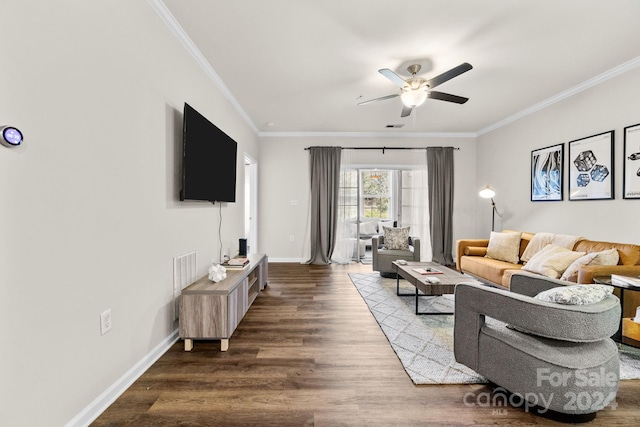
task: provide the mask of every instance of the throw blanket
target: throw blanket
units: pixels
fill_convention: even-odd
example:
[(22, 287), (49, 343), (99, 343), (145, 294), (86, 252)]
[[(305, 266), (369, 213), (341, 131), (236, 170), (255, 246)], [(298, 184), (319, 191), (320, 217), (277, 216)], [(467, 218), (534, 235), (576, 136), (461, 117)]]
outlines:
[(584, 237), (568, 235), (542, 232), (540, 233), (536, 233), (530, 241), (522, 255), (521, 260), (525, 262), (529, 261), (533, 255), (549, 244), (560, 246), (572, 250), (577, 242), (584, 239)]

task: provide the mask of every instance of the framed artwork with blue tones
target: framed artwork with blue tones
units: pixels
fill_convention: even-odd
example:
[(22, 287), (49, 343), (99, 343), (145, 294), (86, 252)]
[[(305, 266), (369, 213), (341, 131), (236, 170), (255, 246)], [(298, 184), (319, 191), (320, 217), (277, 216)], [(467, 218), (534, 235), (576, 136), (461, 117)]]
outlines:
[(563, 170), (564, 144), (555, 145), (531, 151), (531, 201), (563, 201)]
[(614, 165), (613, 161), (614, 139), (614, 130), (569, 142), (569, 163), (568, 188), (570, 201), (589, 200), (606, 200), (614, 198)]

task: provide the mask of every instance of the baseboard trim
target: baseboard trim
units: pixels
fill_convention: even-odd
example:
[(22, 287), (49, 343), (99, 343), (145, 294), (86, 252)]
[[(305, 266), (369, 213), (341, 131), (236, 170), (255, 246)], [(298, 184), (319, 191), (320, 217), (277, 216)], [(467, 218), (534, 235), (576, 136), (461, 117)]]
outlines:
[(154, 363), (178, 340), (178, 329), (176, 329), (123, 375), (85, 408), (65, 425), (65, 427), (80, 427), (88, 426), (118, 398), (122, 394)]
[(268, 261), (270, 262), (268, 263), (302, 263), (305, 261), (301, 258), (275, 258), (269, 257)]

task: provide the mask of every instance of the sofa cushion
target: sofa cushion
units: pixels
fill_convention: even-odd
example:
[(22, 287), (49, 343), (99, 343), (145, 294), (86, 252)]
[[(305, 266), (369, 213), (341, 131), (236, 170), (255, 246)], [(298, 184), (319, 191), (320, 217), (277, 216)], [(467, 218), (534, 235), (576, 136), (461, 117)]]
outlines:
[(576, 282), (577, 280), (577, 275), (580, 268), (587, 265), (617, 265), (619, 260), (618, 252), (616, 248), (612, 248), (605, 251), (588, 253), (574, 261), (565, 271), (562, 275), (560, 279)]
[(520, 269), (521, 265), (479, 256), (462, 256), (460, 260), (460, 269), (463, 271), (472, 275), (502, 286), (502, 276), (506, 270)]
[(384, 235), (384, 248), (391, 250), (409, 250), (409, 233), (410, 227), (403, 227), (397, 228), (383, 227)]
[(568, 305), (578, 305), (593, 304), (602, 301), (613, 292), (613, 287), (605, 285), (589, 285), (582, 284), (578, 285), (564, 286), (557, 287), (541, 292), (534, 297), (537, 299), (543, 301), (551, 302)]
[(522, 232), (505, 232), (501, 233), (497, 232), (491, 232), (490, 238), (485, 257), (515, 264), (519, 263), (520, 242)]
[(585, 255), (585, 252), (575, 252), (560, 246), (552, 245), (548, 245), (539, 251), (523, 266), (522, 270), (528, 271), (556, 279), (560, 277), (569, 266), (577, 259)]

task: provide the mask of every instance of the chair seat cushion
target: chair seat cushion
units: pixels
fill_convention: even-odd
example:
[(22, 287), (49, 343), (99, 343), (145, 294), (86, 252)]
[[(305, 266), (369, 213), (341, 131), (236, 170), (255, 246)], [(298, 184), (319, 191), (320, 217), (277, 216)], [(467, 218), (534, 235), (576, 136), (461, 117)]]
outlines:
[(563, 341), (546, 338), (521, 332), (508, 327), (506, 323), (487, 317), (487, 321), (481, 329), (481, 333), (501, 342), (509, 347), (513, 348), (514, 352), (525, 353), (537, 359), (554, 365), (566, 367), (572, 369), (586, 369), (601, 365), (603, 360), (618, 357), (618, 349), (614, 342), (609, 339), (586, 343)]

